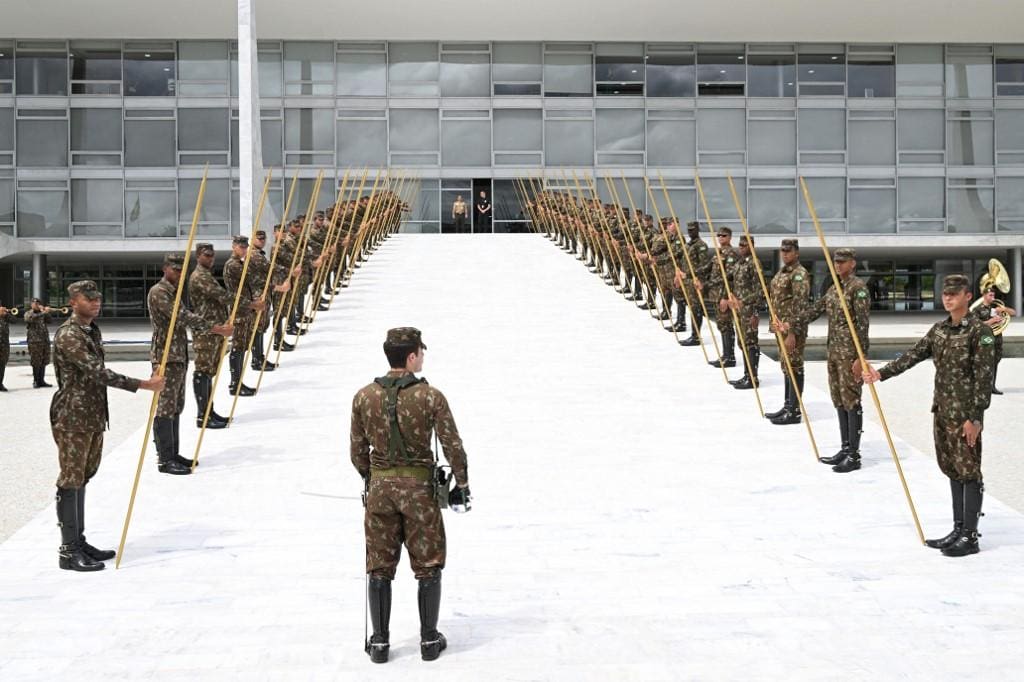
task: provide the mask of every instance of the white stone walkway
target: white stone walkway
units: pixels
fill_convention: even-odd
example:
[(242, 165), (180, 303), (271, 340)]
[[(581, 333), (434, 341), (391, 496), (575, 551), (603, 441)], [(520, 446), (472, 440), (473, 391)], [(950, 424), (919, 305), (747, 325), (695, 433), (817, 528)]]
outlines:
[[(757, 416), (753, 393), (731, 390), (695, 349), (680, 349), (666, 332), (541, 236), (400, 236), (386, 243), (277, 372), (266, 376), (260, 397), (244, 400), (232, 429), (208, 433), (201, 467), (190, 479), (159, 475), (149, 453), (122, 569), (82, 575), (57, 570), (55, 516), (49, 508), (0, 546), (0, 679), (254, 679), (670, 680), (685, 679), (1012, 679), (1024, 648), (1024, 517), (987, 498), (982, 554), (956, 561), (919, 546), (882, 434), (872, 423), (864, 437), (865, 469), (839, 476), (813, 460), (803, 427), (775, 428)], [(381, 345), (386, 327), (418, 325), (429, 347), (424, 375), (448, 395), (467, 447), (476, 508), (467, 516), (446, 515), (450, 549), (441, 621), (451, 646), (436, 664), (419, 661), (415, 585), (404, 558), (395, 586), (391, 664), (373, 667), (362, 652), (363, 590), (360, 482), (348, 462), (348, 413), (353, 391), (386, 369)], [(110, 451), (89, 490), (88, 531), (95, 545), (116, 545), (142, 433)], [(926, 533), (944, 535), (950, 522), (947, 484), (933, 463), (898, 442)], [(837, 448), (833, 414), (824, 392), (808, 390), (823, 452)], [(780, 395), (778, 371), (763, 370), (771, 407)], [(186, 452), (196, 432), (185, 427)]]

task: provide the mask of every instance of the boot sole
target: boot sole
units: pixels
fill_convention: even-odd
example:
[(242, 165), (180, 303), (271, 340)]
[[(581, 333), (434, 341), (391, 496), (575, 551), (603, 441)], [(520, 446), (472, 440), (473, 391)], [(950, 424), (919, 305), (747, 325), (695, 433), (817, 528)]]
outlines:
[(59, 558), (59, 568), (63, 570), (69, 570), (79, 572), (94, 572), (102, 570), (105, 568), (104, 564), (98, 563), (93, 566), (89, 566), (77, 567), (72, 564), (70, 559)]

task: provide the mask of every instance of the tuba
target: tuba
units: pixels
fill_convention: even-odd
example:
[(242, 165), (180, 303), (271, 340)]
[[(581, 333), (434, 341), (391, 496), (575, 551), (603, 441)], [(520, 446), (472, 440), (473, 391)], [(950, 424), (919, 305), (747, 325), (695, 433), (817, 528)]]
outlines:
[[(997, 259), (992, 258), (988, 264), (988, 272), (982, 275), (979, 281), (979, 289), (981, 293), (978, 299), (969, 307), (972, 312), (983, 303), (984, 292), (993, 287), (1005, 294), (1010, 291), (1011, 285), (1008, 273), (1002, 263)], [(1001, 335), (1010, 324), (1010, 315), (1001, 314), (1000, 321), (992, 327), (993, 335)], [(1005, 303), (999, 299), (995, 299), (991, 305), (996, 308), (1005, 307)]]

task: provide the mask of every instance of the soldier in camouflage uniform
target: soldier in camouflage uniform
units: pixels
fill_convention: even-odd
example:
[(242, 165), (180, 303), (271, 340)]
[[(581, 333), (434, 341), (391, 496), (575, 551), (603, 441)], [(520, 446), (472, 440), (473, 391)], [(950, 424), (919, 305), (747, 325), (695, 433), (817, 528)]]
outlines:
[(0, 392), (7, 392), (8, 389), (4, 386), (4, 379), (6, 367), (9, 360), (10, 346), (10, 337), (9, 335), (10, 323), (16, 319), (10, 312), (8, 308), (4, 307), (0, 302)]
[(775, 425), (799, 424), (802, 418), (798, 396), (802, 395), (804, 384), (804, 352), (808, 330), (803, 320), (810, 302), (810, 279), (806, 269), (799, 263), (799, 245), (797, 239), (783, 239), (781, 245), (783, 265), (770, 282), (770, 292), (776, 319), (772, 323), (773, 332), (777, 323), (782, 322), (789, 326), (789, 332), (782, 334), (785, 347), (796, 382), (795, 387), (783, 360), (782, 368), (784, 377), (784, 405), (779, 411), (764, 414)]
[[(982, 300), (971, 313), (990, 328), (1000, 323), (1004, 315), (1015, 316), (1017, 312), (1013, 309), (1005, 306), (995, 304), (996, 290), (991, 286), (981, 292)], [(992, 379), (992, 395), (999, 395), (1003, 394), (996, 386), (996, 379), (998, 371), (998, 367), (1003, 355), (1003, 335), (994, 335), (995, 340)]]
[[(736, 363), (734, 351), (736, 334), (732, 317), (726, 296), (726, 282), (732, 288), (736, 265), (739, 258), (738, 252), (731, 244), (732, 230), (724, 225), (717, 230), (718, 248), (711, 260), (708, 275), (706, 296), (713, 309), (722, 341), (722, 358), (708, 363), (715, 367), (734, 367)], [(700, 280), (697, 288), (702, 288), (704, 280)]]
[(678, 342), (683, 346), (696, 346), (701, 344), (698, 333), (703, 321), (703, 312), (700, 302), (701, 293), (695, 285), (690, 272), (691, 263), (698, 282), (707, 281), (712, 263), (707, 245), (700, 236), (700, 224), (696, 221), (692, 221), (687, 224), (688, 240), (686, 246), (686, 250), (689, 255), (688, 263), (685, 256), (680, 264), (681, 271), (677, 275), (677, 280), (680, 286), (685, 289), (693, 306), (694, 327), (689, 338)]
[(179, 437), (180, 415), (184, 408), (188, 355), (187, 328), (198, 334), (209, 333), (230, 337), (232, 325), (212, 325), (185, 306), (184, 301), (179, 304), (174, 329), (169, 328), (178, 285), (182, 274), (184, 256), (172, 252), (163, 259), (163, 278), (148, 291), (147, 304), (153, 331), (150, 358), (155, 370), (160, 366), (169, 332), (171, 339), (164, 376), (166, 382), (160, 393), (153, 423), (153, 431), (158, 457), (158, 470), (162, 473), (177, 475), (190, 475), (192, 461), (179, 456)]
[[(248, 236), (238, 235), (233, 238), (232, 255), (225, 264), (223, 274), (230, 296), (233, 300), (241, 286), (241, 293), (238, 303), (234, 323), (235, 328), (232, 336), (229, 360), (231, 375), (231, 389), (233, 393), (241, 379), (245, 356), (248, 351), (247, 345), (251, 336), (256, 313), (264, 310), (265, 306), (261, 298), (262, 290), (257, 284), (259, 280), (252, 267), (252, 257), (247, 268), (244, 263), (246, 254), (249, 249)], [(242, 283), (243, 268), (245, 272), (245, 283)], [(243, 383), (242, 392), (247, 388)]]
[(760, 352), (758, 334), (758, 312), (765, 302), (756, 267), (753, 239), (748, 239), (746, 235), (740, 235), (739, 257), (734, 272), (734, 286), (729, 303), (731, 309), (736, 311), (740, 324), (746, 351), (744, 359), (744, 374), (741, 379), (729, 382), (737, 389), (750, 389), (758, 386), (758, 372)]
[(365, 505), (366, 568), (369, 577), (368, 594), (374, 634), (366, 646), (373, 662), (386, 662), (388, 656), (391, 589), (403, 542), (409, 554), (410, 564), (420, 585), (418, 599), (421, 629), (421, 654), (424, 660), (434, 660), (446, 646), (445, 638), (436, 630), (441, 594), (441, 571), (445, 566), (446, 546), (443, 521), (432, 483), (435, 455), (431, 449), (431, 435), (435, 429), (457, 484), (449, 499), (453, 505), (469, 499), (467, 457), (445, 396), (413, 373), (422, 370), (424, 345), (418, 329), (406, 327), (388, 330), (384, 349), (392, 370), (355, 393), (351, 421), (351, 461), (368, 486)]
[(102, 335), (94, 320), (100, 313), (101, 295), (94, 281), (84, 280), (71, 284), (68, 289), (71, 317), (62, 324), (55, 334), (53, 356), (58, 385), (50, 406), (51, 431), (57, 447), (60, 473), (56, 483), (56, 510), (62, 541), (59, 551), (59, 565), (63, 570), (96, 571), (104, 568), (102, 561), (115, 558), (115, 551), (97, 549), (85, 540), (85, 488), (98, 469), (102, 455), (103, 433), (109, 422), (107, 386), (135, 392), (140, 388), (158, 391), (164, 386), (164, 378), (154, 375), (148, 381), (130, 378), (105, 368)]
[(48, 306), (44, 306), (39, 298), (32, 298), (31, 303), (31, 308), (22, 315), (26, 326), (26, 335), (31, 367), (33, 371), (33, 388), (43, 388), (52, 386), (45, 381), (45, 368), (50, 362), (50, 338), (47, 326), (51, 320), (54, 309)]
[[(218, 283), (212, 272), (215, 256), (212, 244), (199, 242), (196, 246), (196, 267), (188, 278), (188, 298), (190, 306), (196, 314), (206, 320), (211, 326), (227, 321), (232, 300), (226, 289)], [(223, 340), (214, 333), (193, 332), (193, 348), (196, 354), (193, 378), (193, 387), (197, 405), (197, 427), (201, 428), (208, 404), (212, 399), (212, 377), (217, 373), (222, 357)], [(228, 420), (217, 413), (211, 405), (206, 428), (219, 429), (227, 427)], [(255, 392), (251, 389), (241, 391), (243, 396), (251, 395)], [(231, 392), (235, 389), (233, 374)]]
[(977, 531), (983, 500), (983, 479), (981, 469), (983, 416), (990, 403), (995, 339), (990, 328), (969, 312), (970, 282), (965, 275), (954, 274), (944, 278), (942, 300), (949, 317), (937, 323), (908, 351), (877, 371), (870, 367), (863, 377), (865, 381), (886, 380), (902, 373), (924, 360), (931, 358), (935, 366), (934, 392), (932, 405), (934, 442), (939, 469), (950, 479), (954, 524), (954, 530), (944, 537), (925, 541), (929, 547), (941, 549), (943, 555), (957, 557), (977, 553), (979, 549)]
[[(262, 293), (270, 276), (270, 263), (264, 250), (266, 242), (266, 233), (263, 229), (254, 232), (252, 243), (249, 248), (251, 252), (249, 267), (253, 278), (253, 286), (256, 291)], [(264, 336), (270, 325), (270, 321), (273, 314), (268, 300), (259, 318), (259, 324), (253, 342), (251, 350), (252, 355), (251, 364), (252, 369), (259, 371), (265, 366), (265, 371), (274, 371), (278, 365), (265, 360), (265, 340)], [(275, 286), (271, 292), (271, 301), (277, 290)]]
[(290, 321), (285, 319), (288, 314), (286, 308), (289, 297), (286, 293), (291, 289), (294, 276), (301, 272), (296, 264), (294, 272), (290, 272), (294, 251), (294, 240), (288, 239), (286, 225), (280, 224), (274, 226), (277, 255), (271, 275), (275, 293), (272, 298), (275, 317), (277, 321), (274, 333), (274, 350), (286, 352), (291, 352), (295, 347), (285, 340), (285, 330), (286, 322), (290, 327)]
[[(847, 473), (861, 468), (859, 448), (863, 421), (863, 411), (861, 403), (862, 385), (851, 371), (852, 362), (859, 358), (837, 293), (832, 285), (823, 297), (808, 307), (802, 321), (805, 326), (825, 313), (828, 319), (827, 364), (831, 399), (837, 411), (843, 447), (834, 456), (821, 458), (822, 463), (833, 466), (835, 473)], [(854, 248), (838, 248), (833, 253), (834, 265), (843, 288), (843, 294), (853, 322), (861, 348), (866, 355), (869, 349), (869, 329), (870, 295), (865, 283), (854, 275), (857, 263)], [(790, 328), (783, 323), (782, 330), (788, 332)]]

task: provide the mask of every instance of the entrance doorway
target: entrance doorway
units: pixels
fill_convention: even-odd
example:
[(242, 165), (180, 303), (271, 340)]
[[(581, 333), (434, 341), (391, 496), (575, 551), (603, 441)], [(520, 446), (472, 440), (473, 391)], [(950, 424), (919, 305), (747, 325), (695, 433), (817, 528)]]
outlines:
[(488, 179), (473, 179), (473, 233), (488, 234), (493, 233), (493, 222), (494, 212), (492, 192), (492, 181)]

